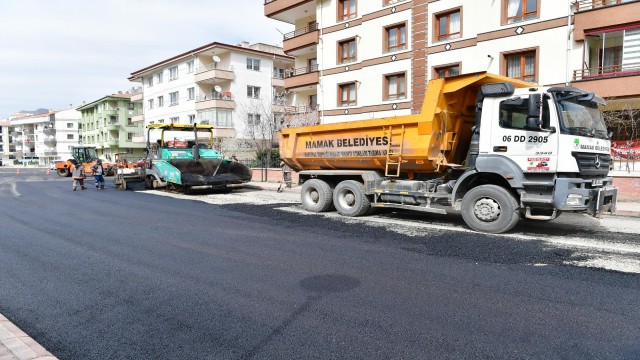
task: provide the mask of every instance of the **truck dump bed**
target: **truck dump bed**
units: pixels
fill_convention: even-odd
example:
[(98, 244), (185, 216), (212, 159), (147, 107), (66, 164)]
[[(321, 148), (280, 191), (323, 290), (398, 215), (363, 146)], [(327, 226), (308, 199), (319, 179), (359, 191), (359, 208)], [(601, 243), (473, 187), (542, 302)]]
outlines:
[(476, 121), (475, 105), (479, 87), (485, 83), (506, 82), (518, 87), (530, 87), (536, 85), (484, 72), (433, 80), (429, 82), (422, 109), (420, 114), (397, 117), (282, 129), (280, 135), (280, 154), (283, 161), (296, 170), (353, 169), (384, 171), (388, 175), (398, 175), (402, 172), (407, 173), (411, 179), (416, 173), (429, 173), (441, 170), (445, 166), (463, 163), (466, 157), (473, 128)]

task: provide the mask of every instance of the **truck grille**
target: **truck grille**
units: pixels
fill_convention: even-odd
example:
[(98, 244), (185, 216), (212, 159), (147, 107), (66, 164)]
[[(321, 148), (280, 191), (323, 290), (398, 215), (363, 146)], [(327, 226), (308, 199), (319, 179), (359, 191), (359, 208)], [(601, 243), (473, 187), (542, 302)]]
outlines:
[(572, 152), (572, 156), (576, 159), (579, 169), (581, 175), (601, 175), (606, 176), (608, 173), (612, 164), (612, 157), (608, 154), (586, 153), (584, 152)]

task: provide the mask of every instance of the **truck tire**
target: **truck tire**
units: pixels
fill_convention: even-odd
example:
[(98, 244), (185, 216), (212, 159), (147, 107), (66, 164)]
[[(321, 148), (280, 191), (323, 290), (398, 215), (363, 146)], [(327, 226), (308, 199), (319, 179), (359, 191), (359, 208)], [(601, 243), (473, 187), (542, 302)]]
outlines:
[(304, 183), (301, 188), (301, 201), (303, 206), (307, 211), (314, 212), (325, 212), (330, 210), (332, 206), (332, 199), (333, 191), (329, 184), (324, 181), (317, 179), (311, 179)]
[(369, 200), (364, 192), (363, 184), (357, 181), (351, 180), (346, 180), (339, 183), (334, 190), (333, 199), (333, 203), (337, 211), (342, 215), (352, 217), (361, 216), (367, 213), (371, 207)]
[(67, 177), (71, 175), (69, 168), (58, 168), (57, 171), (58, 175), (62, 177)]
[(502, 187), (494, 185), (482, 185), (468, 191), (463, 197), (461, 210), (462, 216), (466, 224), (474, 230), (487, 233), (503, 233), (509, 231), (516, 225), (520, 218), (518, 208), (518, 203), (511, 193)]

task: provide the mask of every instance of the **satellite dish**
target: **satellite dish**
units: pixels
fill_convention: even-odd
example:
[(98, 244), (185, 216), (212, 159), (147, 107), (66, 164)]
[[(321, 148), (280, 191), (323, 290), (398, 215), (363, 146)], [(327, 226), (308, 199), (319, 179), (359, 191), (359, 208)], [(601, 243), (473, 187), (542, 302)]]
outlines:
[(220, 86), (216, 85), (214, 88), (215, 91), (219, 93), (223, 90), (222, 89)]
[(215, 55), (212, 58), (212, 59), (215, 63), (219, 63), (221, 60), (219, 56)]

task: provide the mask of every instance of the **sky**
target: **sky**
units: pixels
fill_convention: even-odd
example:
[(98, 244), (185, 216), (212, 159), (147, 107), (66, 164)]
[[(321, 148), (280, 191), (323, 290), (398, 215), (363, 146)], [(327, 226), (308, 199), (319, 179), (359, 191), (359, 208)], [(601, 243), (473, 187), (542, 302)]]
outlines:
[(20, 111), (42, 108), (53, 110), (68, 109), (71, 104), (76, 109), (83, 101), (91, 102), (110, 94), (128, 90), (140, 84), (127, 81), (131, 73), (179, 54), (213, 42), (220, 42), (234, 45), (244, 41), (282, 46), (282, 34), (293, 30), (294, 26), (264, 17), (264, 0), (0, 0), (0, 120)]

